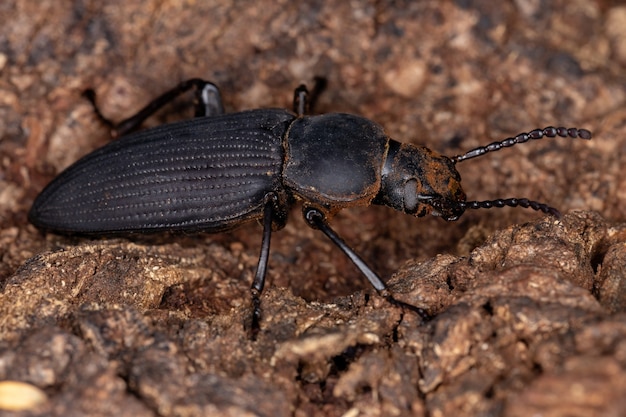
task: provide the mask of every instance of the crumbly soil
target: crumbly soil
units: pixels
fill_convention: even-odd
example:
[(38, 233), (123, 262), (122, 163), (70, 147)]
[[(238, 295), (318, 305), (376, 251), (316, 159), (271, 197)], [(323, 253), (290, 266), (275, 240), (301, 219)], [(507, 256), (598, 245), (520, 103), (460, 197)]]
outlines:
[[(532, 416), (618, 416), (626, 413), (626, 171), (622, 167), (626, 151), (626, 6), (610, 0), (486, 1), (246, 1), (97, 1), (7, 0), (0, 7), (0, 415), (22, 416)], [(594, 139), (543, 139), (458, 164), (469, 200), (524, 197), (548, 203), (564, 212), (561, 219), (513, 208), (470, 211), (451, 224), (437, 218), (416, 219), (381, 206), (343, 210), (331, 222), (341, 236), (383, 276), (396, 300), (426, 310), (428, 318), (381, 298), (323, 234), (306, 226), (296, 205), (285, 228), (274, 234), (260, 329), (253, 340), (248, 325), (251, 312), (249, 291), (261, 241), (261, 225), (251, 223), (226, 234), (132, 236), (128, 238), (91, 239), (44, 234), (28, 223), (26, 215), (35, 195), (59, 172), (81, 156), (112, 139), (81, 93), (93, 87), (102, 113), (114, 120), (123, 119), (181, 80), (199, 76), (219, 84), (228, 112), (261, 107), (291, 107), (293, 88), (318, 76), (329, 81), (314, 111), (356, 113), (382, 124), (392, 138), (425, 146), (449, 156), (535, 128), (553, 125), (590, 129)], [(147, 126), (190, 117), (191, 97), (184, 96), (146, 122)]]

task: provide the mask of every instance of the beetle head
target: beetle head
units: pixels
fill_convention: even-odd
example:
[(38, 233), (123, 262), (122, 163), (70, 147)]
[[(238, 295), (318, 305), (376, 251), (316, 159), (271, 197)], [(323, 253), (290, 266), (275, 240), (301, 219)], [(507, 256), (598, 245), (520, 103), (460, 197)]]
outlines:
[(388, 152), (382, 172), (380, 190), (373, 203), (386, 205), (405, 213), (420, 217), (430, 214), (441, 217), (449, 221), (458, 219), (465, 209), (465, 195), (460, 184), (461, 178), (450, 158), (440, 155), (426, 148), (397, 142), (390, 139)]
[(458, 219), (466, 209), (500, 208), (504, 206), (529, 208), (559, 217), (558, 210), (543, 203), (523, 198), (509, 198), (480, 201), (467, 201), (460, 184), (460, 176), (455, 167), (457, 163), (522, 143), (547, 137), (578, 138), (589, 140), (592, 135), (588, 130), (572, 128), (550, 126), (543, 129), (538, 129), (473, 149), (461, 155), (450, 157), (443, 156), (424, 148), (389, 140), (389, 148), (382, 172), (380, 190), (373, 203), (386, 205), (398, 210), (420, 217), (430, 213), (450, 221)]

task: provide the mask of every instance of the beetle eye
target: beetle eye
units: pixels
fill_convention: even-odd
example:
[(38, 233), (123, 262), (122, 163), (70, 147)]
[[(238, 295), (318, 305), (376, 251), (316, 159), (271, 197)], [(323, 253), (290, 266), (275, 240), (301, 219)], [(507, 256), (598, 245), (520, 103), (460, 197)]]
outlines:
[(404, 188), (404, 208), (406, 213), (413, 213), (417, 208), (418, 202), (417, 188), (418, 184), (416, 179), (410, 179), (405, 183)]

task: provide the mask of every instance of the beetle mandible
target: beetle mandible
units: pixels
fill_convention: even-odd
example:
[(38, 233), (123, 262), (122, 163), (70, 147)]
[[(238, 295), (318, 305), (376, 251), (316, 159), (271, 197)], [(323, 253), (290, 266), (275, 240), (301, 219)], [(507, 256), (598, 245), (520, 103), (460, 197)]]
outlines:
[[(467, 202), (456, 163), (529, 140), (555, 136), (590, 139), (591, 133), (584, 129), (547, 127), (519, 135), (451, 157), (441, 155), (425, 147), (399, 142), (386, 136), (381, 126), (363, 117), (336, 113), (308, 116), (306, 109), (322, 87), (317, 88), (310, 96), (303, 85), (295, 90), (293, 112), (281, 109), (259, 109), (224, 115), (219, 89), (212, 83), (199, 79), (189, 79), (155, 99), (135, 115), (117, 124), (110, 123), (98, 110), (93, 93), (88, 95), (98, 116), (123, 137), (85, 156), (57, 176), (37, 197), (29, 213), (29, 220), (39, 228), (59, 233), (98, 235), (157, 231), (221, 232), (253, 220), (260, 220), (264, 227), (258, 264), (251, 288), (253, 304), (253, 324), (260, 321), (260, 295), (264, 286), (269, 254), (271, 233), (285, 225), (290, 207), (298, 200), (302, 201), (304, 218), (310, 226), (321, 231), (346, 254), (379, 293), (394, 302), (383, 281), (342, 239), (329, 225), (328, 220), (342, 208), (380, 204), (417, 217), (433, 214), (449, 221), (458, 219), (466, 209), (514, 206), (534, 209), (558, 216), (557, 210), (545, 204), (523, 198), (512, 198)], [(126, 135), (162, 106), (191, 88), (196, 94), (196, 118), (163, 125)]]

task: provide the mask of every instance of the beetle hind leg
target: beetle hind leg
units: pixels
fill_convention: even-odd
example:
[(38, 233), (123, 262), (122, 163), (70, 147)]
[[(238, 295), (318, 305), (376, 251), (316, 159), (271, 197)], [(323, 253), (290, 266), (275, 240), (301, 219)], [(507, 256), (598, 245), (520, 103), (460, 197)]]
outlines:
[(197, 82), (195, 94), (196, 94), (195, 113), (195, 117), (204, 117), (215, 116), (224, 114), (224, 109), (219, 88), (213, 83), (198, 79), (193, 79)]
[(117, 123), (115, 123), (102, 114), (96, 104), (95, 95), (94, 90), (90, 89), (84, 91), (82, 95), (90, 101), (98, 118), (111, 129), (112, 136), (116, 137), (124, 135), (138, 129), (143, 122), (161, 108), (189, 90), (195, 89), (195, 95), (196, 99), (195, 108), (195, 116), (212, 116), (219, 115), (224, 113), (220, 92), (216, 85), (208, 81), (197, 78), (193, 78), (180, 83), (175, 87), (154, 99), (138, 112), (134, 115)]

